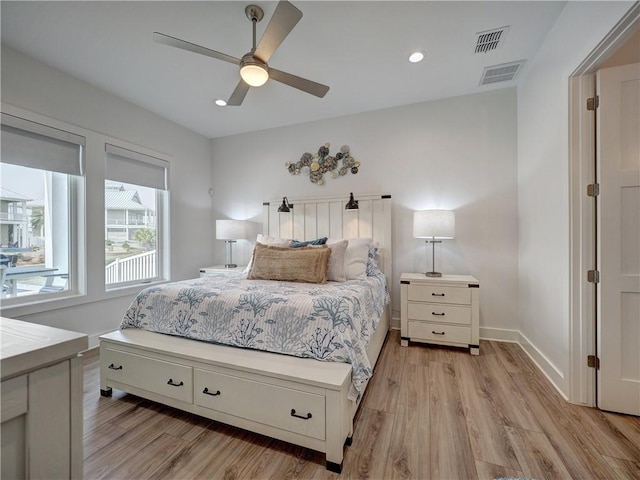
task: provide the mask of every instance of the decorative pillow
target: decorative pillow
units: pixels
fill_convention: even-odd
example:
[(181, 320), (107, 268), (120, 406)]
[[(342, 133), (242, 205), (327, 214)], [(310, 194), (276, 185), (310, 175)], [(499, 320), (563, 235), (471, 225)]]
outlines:
[(256, 240), (258, 242), (264, 245), (277, 246), (286, 247), (290, 247), (293, 241), (292, 239), (287, 239), (258, 234)]
[(327, 237), (322, 237), (314, 240), (304, 241), (295, 241), (297, 240), (292, 241), (291, 246), (293, 248), (298, 248), (306, 246), (314, 246), (325, 245), (327, 241)]
[(257, 242), (254, 249), (253, 262), (247, 278), (259, 280), (272, 280), (313, 283), (326, 283), (331, 251), (328, 247), (309, 247), (293, 248), (274, 246), (267, 246)]
[(330, 281), (342, 282), (346, 281), (345, 266), (345, 257), (348, 244), (348, 240), (342, 240), (326, 245), (331, 251), (331, 255), (329, 260), (328, 279)]
[[(366, 266), (368, 259), (368, 255), (369, 247), (372, 241), (372, 238), (348, 238), (348, 244), (345, 255), (345, 275), (347, 280), (358, 279), (362, 279), (366, 277)], [(335, 243), (338, 239), (329, 239), (327, 243)]]
[[(291, 239), (286, 239), (259, 234), (258, 234), (256, 239), (256, 243), (260, 243), (264, 245), (269, 245), (285, 247), (290, 247), (293, 240)], [(249, 261), (247, 266), (242, 273), (248, 274), (251, 268), (253, 260), (253, 251), (252, 256)]]
[(369, 247), (368, 254), (368, 258), (366, 266), (366, 275), (369, 276), (376, 275), (379, 271), (379, 246), (378, 242), (374, 243), (371, 243)]

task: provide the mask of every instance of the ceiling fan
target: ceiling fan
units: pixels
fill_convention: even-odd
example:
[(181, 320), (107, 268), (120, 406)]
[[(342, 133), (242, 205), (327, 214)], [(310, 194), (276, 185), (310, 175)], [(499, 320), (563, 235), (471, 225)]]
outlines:
[(259, 6), (250, 5), (245, 8), (245, 14), (252, 23), (253, 29), (253, 41), (251, 51), (243, 55), (241, 59), (192, 43), (162, 33), (154, 32), (154, 41), (164, 44), (239, 65), (241, 79), (227, 102), (231, 106), (237, 106), (241, 105), (250, 87), (258, 87), (263, 85), (269, 78), (321, 98), (329, 91), (328, 86), (270, 67), (267, 63), (272, 55), (303, 16), (302, 12), (288, 1), (280, 0), (272, 16), (258, 45), (256, 47), (256, 25), (264, 18), (264, 12)]

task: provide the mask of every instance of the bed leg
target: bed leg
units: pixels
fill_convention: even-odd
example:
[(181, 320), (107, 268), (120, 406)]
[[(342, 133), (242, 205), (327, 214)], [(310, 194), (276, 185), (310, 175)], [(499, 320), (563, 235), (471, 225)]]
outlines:
[(344, 445), (347, 446), (351, 446), (353, 442), (353, 438), (352, 436), (348, 436), (345, 441)]
[(332, 472), (340, 474), (342, 471), (343, 465), (342, 461), (340, 464), (328, 461), (326, 463), (326, 469)]
[(100, 389), (100, 392), (101, 396), (106, 397), (111, 397), (112, 395), (112, 389), (113, 388), (109, 387), (105, 389)]

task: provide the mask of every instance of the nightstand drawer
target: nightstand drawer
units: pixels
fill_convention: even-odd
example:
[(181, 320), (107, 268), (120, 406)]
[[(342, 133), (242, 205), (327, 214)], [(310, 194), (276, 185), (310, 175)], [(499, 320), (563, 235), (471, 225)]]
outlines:
[(408, 321), (408, 334), (409, 338), (415, 338), (427, 342), (432, 341), (440, 343), (470, 344), (471, 338), (471, 327), (452, 325), (448, 325), (415, 321)]
[(441, 322), (445, 323), (471, 325), (471, 311), (470, 307), (452, 305), (429, 303), (422, 303), (408, 302), (408, 320), (420, 320), (434, 322)]
[(444, 286), (425, 284), (412, 284), (408, 285), (408, 301), (432, 302), (451, 304), (470, 305), (471, 301), (471, 295), (470, 290), (467, 286), (461, 287)]

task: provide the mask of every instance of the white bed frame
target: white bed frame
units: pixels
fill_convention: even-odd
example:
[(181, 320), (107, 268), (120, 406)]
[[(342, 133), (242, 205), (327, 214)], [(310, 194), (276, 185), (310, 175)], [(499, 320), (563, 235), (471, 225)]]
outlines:
[[(358, 405), (347, 398), (351, 382), (351, 365), (222, 346), (135, 329), (124, 329), (100, 336), (101, 395), (110, 396), (114, 388), (189, 412), (325, 453), (327, 469), (339, 473), (342, 469), (344, 444), (349, 445), (353, 434), (353, 421)], [(324, 236), (335, 238), (370, 237), (380, 245), (380, 267), (389, 281), (392, 277), (391, 252), (391, 197), (387, 195), (358, 196), (359, 210), (344, 210), (348, 198), (290, 199), (293, 206), (291, 213), (277, 213), (280, 201), (264, 203), (264, 234), (306, 240)], [(391, 305), (385, 309), (367, 351), (371, 364), (375, 365), (389, 329)]]

